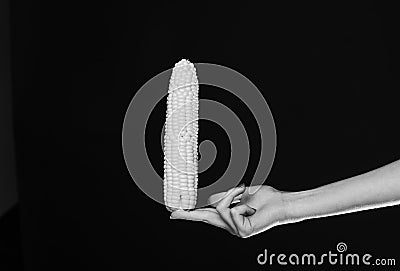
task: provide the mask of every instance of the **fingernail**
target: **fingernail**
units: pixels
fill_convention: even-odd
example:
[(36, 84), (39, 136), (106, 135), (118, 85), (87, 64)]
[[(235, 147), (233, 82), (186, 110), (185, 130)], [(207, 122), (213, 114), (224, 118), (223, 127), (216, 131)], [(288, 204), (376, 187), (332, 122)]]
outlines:
[(242, 184), (238, 186), (238, 188), (242, 188), (245, 187), (245, 184), (242, 183)]

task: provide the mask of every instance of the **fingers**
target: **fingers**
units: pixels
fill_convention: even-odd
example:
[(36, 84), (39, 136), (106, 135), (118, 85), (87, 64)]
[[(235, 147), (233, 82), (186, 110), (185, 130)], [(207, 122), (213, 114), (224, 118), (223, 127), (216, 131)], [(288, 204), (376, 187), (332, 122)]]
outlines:
[(235, 197), (241, 194), (245, 191), (245, 187), (244, 186), (240, 186), (240, 187), (230, 189), (224, 196), (221, 201), (217, 204), (216, 209), (226, 224), (228, 224), (234, 232), (235, 231), (238, 235), (238, 232), (230, 214), (230, 210), (229, 208), (232, 202)]
[[(196, 210), (190, 211), (178, 210), (173, 212), (172, 211), (170, 218), (173, 219), (183, 219), (197, 221), (208, 221), (210, 217), (210, 214), (206, 210), (202, 211)], [(207, 208), (210, 209), (212, 208)]]
[[(216, 207), (223, 198), (226, 193), (227, 192), (219, 192), (221, 193), (214, 194), (209, 197), (208, 202), (210, 206)], [(241, 194), (233, 198), (232, 204), (233, 203), (236, 203), (240, 201), (242, 197), (242, 194)]]
[(256, 211), (256, 210), (245, 204), (241, 204), (231, 209), (230, 212), (231, 217), (235, 225), (238, 232), (239, 236), (244, 237), (248, 237), (253, 231), (253, 226), (252, 226), (250, 218), (247, 216), (252, 216)]
[[(233, 219), (238, 220), (242, 218), (236, 216), (236, 212), (245, 216), (254, 214), (255, 210), (250, 207), (246, 205), (240, 205), (233, 208), (234, 209), (233, 214), (229, 206), (236, 201), (240, 201), (241, 198), (246, 189), (244, 185), (239, 187), (233, 188), (225, 192), (212, 195), (209, 200), (210, 204), (217, 208), (203, 208), (191, 211), (186, 211), (180, 210), (176, 211), (171, 214), (171, 219), (183, 219), (197, 221), (202, 221), (227, 230), (231, 233), (243, 237), (245, 233), (243, 226), (236, 223)], [(248, 207), (244, 209), (240, 206), (246, 206)], [(249, 226), (249, 220), (246, 225)], [(243, 221), (242, 224), (246, 224)]]
[[(209, 205), (216, 207), (219, 203), (229, 191), (230, 190), (214, 194), (209, 197), (208, 200)], [(234, 197), (232, 203), (236, 203), (240, 201), (242, 198), (243, 194), (245, 194), (247, 189), (247, 187), (244, 192)], [(242, 187), (244, 185), (242, 185), (238, 187)]]
[(178, 210), (171, 213), (171, 219), (180, 219), (196, 221), (200, 221), (219, 227), (227, 230), (232, 234), (236, 235), (236, 231), (235, 233), (224, 221), (216, 210), (212, 208), (203, 208), (198, 210), (188, 211)]

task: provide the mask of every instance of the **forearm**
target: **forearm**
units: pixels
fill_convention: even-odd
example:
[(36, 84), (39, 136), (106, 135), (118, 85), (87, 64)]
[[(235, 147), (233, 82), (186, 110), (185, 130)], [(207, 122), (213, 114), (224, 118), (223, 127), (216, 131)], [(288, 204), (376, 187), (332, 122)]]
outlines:
[(299, 220), (316, 217), (326, 216), (363, 210), (397, 204), (400, 202), (400, 160), (366, 173), (314, 189), (300, 192), (288, 192), (283, 194), (283, 198), (285, 203), (287, 216), (289, 220)]

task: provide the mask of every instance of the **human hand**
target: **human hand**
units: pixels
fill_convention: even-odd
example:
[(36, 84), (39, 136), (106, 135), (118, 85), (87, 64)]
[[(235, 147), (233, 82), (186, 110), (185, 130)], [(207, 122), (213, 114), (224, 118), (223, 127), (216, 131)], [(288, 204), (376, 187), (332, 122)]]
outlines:
[[(171, 219), (183, 219), (197, 221), (202, 221), (218, 227), (224, 228), (232, 234), (244, 238), (246, 238), (267, 230), (279, 224), (283, 224), (287, 219), (285, 203), (282, 197), (283, 192), (277, 190), (269, 186), (254, 186), (248, 187), (240, 186), (229, 190), (225, 192), (218, 193), (210, 196), (209, 201), (210, 205), (216, 208), (202, 208), (190, 211), (178, 210), (171, 213)], [(236, 207), (231, 205), (237, 203)]]

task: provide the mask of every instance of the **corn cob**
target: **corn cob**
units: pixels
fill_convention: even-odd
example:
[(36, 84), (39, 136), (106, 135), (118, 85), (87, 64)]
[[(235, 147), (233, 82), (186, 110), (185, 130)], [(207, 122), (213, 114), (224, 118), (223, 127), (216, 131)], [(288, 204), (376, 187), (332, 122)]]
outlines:
[(195, 208), (197, 197), (198, 171), (197, 139), (198, 131), (198, 91), (199, 87), (194, 65), (187, 60), (182, 59), (173, 69), (169, 84), (164, 140), (164, 201), (166, 206), (169, 211), (173, 211), (179, 209), (189, 210)]

